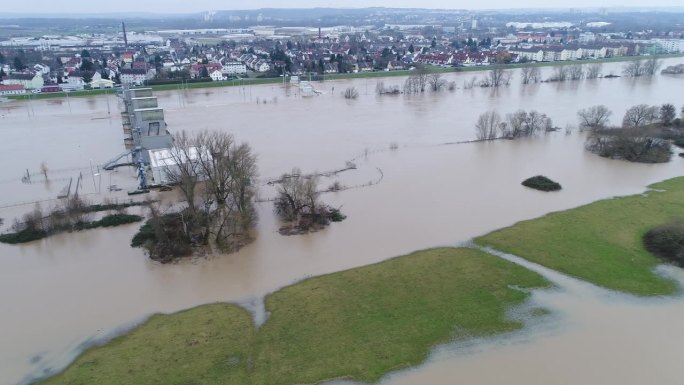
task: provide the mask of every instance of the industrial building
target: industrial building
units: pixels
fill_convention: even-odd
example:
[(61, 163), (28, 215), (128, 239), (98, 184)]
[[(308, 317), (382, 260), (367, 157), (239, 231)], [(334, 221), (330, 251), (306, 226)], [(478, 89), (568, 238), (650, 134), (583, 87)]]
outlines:
[[(138, 167), (139, 190), (146, 190), (147, 186), (146, 174), (155, 150), (167, 150), (172, 147), (173, 138), (167, 127), (164, 117), (164, 110), (160, 108), (151, 88), (123, 88), (118, 95), (123, 103), (123, 110), (121, 115), (124, 137), (124, 143), (125, 151), (103, 165), (103, 169), (110, 170), (122, 166), (128, 166), (132, 165)], [(157, 184), (163, 183), (155, 180)]]

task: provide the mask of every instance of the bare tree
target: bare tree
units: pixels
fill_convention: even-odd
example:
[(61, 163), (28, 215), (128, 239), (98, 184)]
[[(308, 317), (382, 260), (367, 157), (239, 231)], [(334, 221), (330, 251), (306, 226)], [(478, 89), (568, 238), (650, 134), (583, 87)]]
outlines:
[(169, 182), (178, 186), (184, 197), (190, 210), (194, 212), (196, 208), (195, 203), (197, 184), (199, 180), (200, 170), (200, 165), (196, 147), (193, 139), (189, 137), (185, 130), (175, 134), (173, 143), (169, 151), (171, 162), (165, 165), (164, 171)]
[(477, 83), (477, 77), (475, 76), (473, 76), (470, 80), (466, 81), (464, 81), (463, 88), (466, 89), (470, 89), (474, 88)]
[(551, 119), (544, 114), (534, 111), (527, 112), (523, 110), (507, 115), (506, 120), (505, 130), (502, 134), (502, 136), (512, 139), (521, 137), (532, 136), (542, 131), (549, 131), (553, 125)]
[(44, 161), (42, 161), (40, 167), (41, 173), (43, 174), (45, 179), (47, 180), (48, 178), (48, 167), (46, 162)]
[(584, 78), (584, 69), (582, 65), (581, 64), (577, 64), (568, 67), (568, 79), (573, 81), (580, 80)]
[(376, 94), (381, 95), (385, 93), (385, 87), (384, 82), (380, 81), (376, 83)]
[(557, 82), (562, 82), (568, 80), (569, 76), (569, 71), (568, 67), (564, 65), (561, 65), (554, 68), (552, 76), (548, 79), (548, 81)]
[(277, 189), (278, 195), (275, 202), (275, 211), (281, 218), (287, 221), (295, 221), (301, 215), (305, 213), (313, 213), (318, 205), (318, 201), (319, 193), (317, 192), (318, 180), (317, 176), (304, 176), (299, 168), (293, 168), (290, 174), (283, 174)]
[(511, 76), (510, 72), (502, 67), (496, 67), (489, 71), (488, 71), (487, 75), (480, 85), (483, 87), (492, 87), (496, 88), (504, 86), (508, 86), (510, 83)]
[(629, 77), (638, 77), (644, 74), (644, 60), (633, 60), (624, 64), (622, 71), (623, 75)]
[(430, 72), (428, 68), (422, 65), (420, 65), (415, 67), (411, 76), (405, 81), (404, 89), (406, 93), (421, 93), (426, 91), (428, 85)]
[(662, 66), (662, 60), (655, 56), (654, 56), (646, 60), (634, 60), (627, 63), (623, 66), (623, 75), (628, 77), (651, 76), (655, 75)]
[(585, 129), (598, 130), (606, 127), (612, 114), (612, 113), (608, 108), (602, 105), (595, 106), (580, 110), (577, 114), (580, 122), (580, 128)]
[(437, 92), (435, 91), (440, 91), (447, 86), (447, 80), (443, 79), (441, 74), (437, 73), (432, 73), (428, 75), (428, 83), (431, 90)]
[(623, 122), (622, 123), (623, 127), (639, 127), (651, 124), (657, 121), (659, 116), (659, 108), (656, 106), (650, 106), (645, 104), (641, 104), (632, 107), (627, 110), (623, 118)]
[(595, 79), (599, 77), (601, 73), (602, 69), (602, 64), (600, 63), (592, 63), (587, 66), (587, 68), (585, 76), (587, 79)]
[(480, 115), (475, 125), (476, 132), (476, 136), (478, 140), (492, 140), (497, 138), (498, 132), (501, 128), (502, 124), (501, 117), (496, 111), (489, 111)]
[[(197, 153), (201, 174), (206, 181), (205, 210), (211, 223), (208, 227), (215, 236), (216, 242), (221, 245), (227, 245), (244, 236), (246, 231), (256, 223), (256, 212), (253, 206), (252, 198), (255, 194), (255, 182), (257, 175), (256, 158), (248, 144), (235, 145), (232, 135), (221, 132), (201, 132), (196, 139)], [(216, 211), (210, 214), (211, 200), (216, 204)]]
[(659, 115), (660, 121), (663, 125), (668, 126), (672, 124), (676, 117), (676, 109), (674, 105), (667, 103), (669, 104), (663, 104), (660, 108)]
[(348, 88), (344, 91), (344, 98), (347, 99), (356, 99), (359, 95), (359, 93), (356, 88), (352, 87)]
[(530, 66), (521, 68), (521, 76), (522, 84), (526, 84), (535, 83), (539, 82), (541, 78), (541, 72), (539, 67), (533, 66)]
[(662, 60), (655, 56), (653, 56), (646, 60), (643, 66), (643, 72), (645, 76), (653, 76), (659, 71), (662, 66)]

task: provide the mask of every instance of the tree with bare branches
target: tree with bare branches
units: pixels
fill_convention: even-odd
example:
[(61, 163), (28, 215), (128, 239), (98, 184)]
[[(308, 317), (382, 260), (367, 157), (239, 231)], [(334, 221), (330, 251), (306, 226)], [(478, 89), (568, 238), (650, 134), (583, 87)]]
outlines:
[(521, 68), (521, 78), (522, 84), (527, 84), (536, 83), (540, 81), (541, 77), (541, 72), (539, 67), (533, 66), (529, 66)]
[(428, 75), (428, 83), (431, 90), (435, 92), (440, 91), (446, 87), (448, 83), (447, 82), (442, 76), (440, 73), (432, 73)]
[(497, 138), (499, 132), (502, 128), (502, 123), (501, 116), (495, 111), (489, 111), (480, 115), (475, 125), (476, 132), (476, 136), (477, 140), (493, 140)]
[(583, 66), (581, 64), (577, 64), (568, 67), (568, 79), (571, 80), (575, 81), (583, 79), (585, 75)]
[(659, 116), (659, 108), (656, 106), (650, 106), (645, 104), (641, 104), (632, 107), (627, 110), (623, 118), (623, 122), (622, 123), (623, 127), (639, 127), (652, 124), (658, 120)]
[(600, 63), (592, 63), (587, 66), (586, 75), (584, 76), (588, 79), (595, 79), (599, 77), (601, 73), (602, 69), (602, 64)]
[(484, 80), (482, 80), (480, 85), (483, 87), (491, 87), (496, 88), (509, 85), (511, 77), (510, 71), (505, 69), (502, 67), (496, 67), (489, 71), (488, 71), (487, 75)]
[(597, 130), (605, 128), (609, 122), (612, 112), (608, 108), (603, 105), (599, 105), (591, 107), (580, 110), (577, 114), (579, 119), (581, 129)]
[(406, 80), (404, 87), (404, 93), (421, 93), (426, 91), (428, 86), (429, 81), (430, 71), (427, 67), (422, 65), (417, 65), (414, 69), (411, 76)]

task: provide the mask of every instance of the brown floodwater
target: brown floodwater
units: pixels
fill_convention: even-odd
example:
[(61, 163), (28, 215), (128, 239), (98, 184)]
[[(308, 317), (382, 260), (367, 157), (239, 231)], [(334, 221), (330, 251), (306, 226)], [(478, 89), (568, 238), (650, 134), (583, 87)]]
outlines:
[[(217, 129), (232, 132), (239, 141), (248, 141), (259, 155), (260, 176), (265, 180), (298, 166), (306, 172), (336, 170), (353, 158), (359, 169), (323, 179), (324, 186), (337, 180), (348, 187), (381, 181), (373, 186), (324, 195), (323, 201), (342, 208), (348, 219), (323, 231), (303, 236), (282, 237), (270, 203), (257, 204), (260, 217), (257, 241), (235, 254), (209, 257), (169, 266), (151, 263), (140, 250), (128, 247), (136, 226), (61, 235), (23, 246), (0, 245), (0, 384), (13, 384), (68, 363), (84, 345), (135, 324), (155, 312), (171, 312), (217, 300), (243, 303), (258, 310), (262, 295), (307, 277), (369, 264), (422, 248), (461, 243), (483, 233), (527, 219), (609, 197), (642, 192), (648, 184), (683, 174), (683, 160), (675, 156), (671, 163), (656, 165), (633, 164), (596, 157), (583, 149), (584, 134), (558, 132), (526, 140), (444, 145), (474, 138), (473, 124), (480, 113), (493, 108), (504, 114), (522, 108), (546, 112), (560, 128), (576, 125), (576, 110), (601, 103), (613, 110), (616, 124), (627, 108), (638, 103), (684, 105), (681, 94), (684, 78), (658, 76), (653, 79), (603, 79), (557, 84), (519, 85), (516, 77), (510, 87), (498, 90), (477, 89), (422, 95), (377, 97), (374, 93), (376, 79), (315, 83), (322, 96), (301, 99), (296, 89), (273, 85), (157, 93), (171, 131)], [(677, 383), (678, 367), (668, 361), (684, 350), (676, 345), (679, 321), (684, 318), (684, 299), (640, 301), (595, 290), (575, 290), (571, 287), (561, 292), (538, 292), (533, 299), (557, 312), (551, 327), (530, 328), (523, 333), (482, 341), (457, 351), (437, 352), (426, 366), (392, 375), (389, 383), (446, 383), (457, 377), (468, 383), (530, 383), (535, 377), (550, 383), (640, 383), (651, 372), (655, 383)], [(5, 218), (5, 228), (17, 216), (33, 208), (29, 202), (53, 199), (68, 183), (82, 175), (81, 192), (94, 201), (105, 197), (125, 199), (125, 193), (106, 193), (110, 183), (128, 189), (135, 184), (132, 171), (98, 172), (97, 166), (124, 150), (116, 96), (108, 96), (0, 104), (0, 187), (0, 217)], [(562, 192), (547, 194), (520, 187), (522, 179), (542, 173), (562, 183)], [(49, 179), (33, 174), (30, 184), (20, 182), (23, 174), (38, 172), (41, 162), (47, 163)], [(361, 92), (358, 100), (346, 101), (341, 92), (352, 85)], [(475, 73), (447, 75), (460, 86)], [(642, 371), (642, 377), (614, 373), (623, 362), (629, 373)], [(619, 73), (619, 64), (611, 64), (603, 71)], [(402, 83), (402, 78), (383, 79), (386, 85)], [(273, 189), (263, 186), (260, 196), (269, 197)], [(389, 151), (390, 143), (397, 143), (398, 150)]]

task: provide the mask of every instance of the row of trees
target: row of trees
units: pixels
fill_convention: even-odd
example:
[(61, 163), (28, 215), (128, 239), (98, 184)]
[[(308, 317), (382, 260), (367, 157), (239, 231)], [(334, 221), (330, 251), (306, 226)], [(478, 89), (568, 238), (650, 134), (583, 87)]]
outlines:
[[(650, 106), (646, 104), (640, 104), (629, 108), (625, 113), (622, 120), (622, 128), (635, 128), (653, 125), (669, 126), (679, 123), (676, 116), (678, 111), (675, 106), (669, 103), (658, 106)], [(577, 114), (579, 119), (580, 128), (596, 131), (608, 128), (610, 119), (612, 112), (606, 106), (598, 105), (580, 110)], [(682, 118), (684, 118), (684, 107), (681, 108)]]
[(476, 136), (478, 140), (492, 140), (501, 138), (512, 139), (533, 136), (541, 132), (549, 131), (553, 129), (553, 124), (551, 119), (546, 115), (533, 110), (528, 112), (523, 110), (518, 111), (507, 115), (504, 121), (496, 111), (489, 111), (484, 113), (479, 116), (475, 126), (476, 132)]
[(662, 66), (662, 61), (655, 56), (645, 60), (635, 60), (627, 62), (623, 67), (623, 75), (629, 77), (654, 76)]
[(412, 75), (408, 77), (404, 84), (404, 93), (422, 93), (428, 90), (435, 92), (441, 91), (447, 88), (451, 90), (455, 89), (455, 83), (446, 81), (441, 74), (436, 72), (431, 71), (427, 66), (416, 66)]

